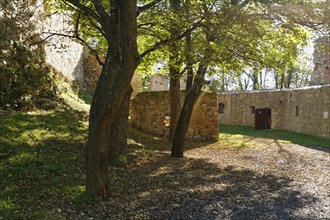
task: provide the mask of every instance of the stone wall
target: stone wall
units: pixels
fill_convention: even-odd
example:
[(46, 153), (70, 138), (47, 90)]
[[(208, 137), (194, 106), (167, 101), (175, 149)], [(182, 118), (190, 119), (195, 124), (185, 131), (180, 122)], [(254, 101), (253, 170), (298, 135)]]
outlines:
[[(150, 83), (149, 90), (152, 91), (168, 91), (169, 89), (170, 82), (170, 78), (166, 75), (161, 75), (157, 74), (155, 75), (151, 75), (150, 78)], [(181, 78), (183, 79), (180, 79), (180, 88), (181, 90), (185, 90), (186, 86), (186, 82), (185, 78)]]
[[(47, 40), (45, 45), (46, 61), (70, 81), (74, 81), (85, 87), (87, 91), (93, 93), (100, 75), (102, 68), (94, 55), (90, 54), (89, 50), (71, 38), (58, 36), (54, 35)], [(44, 3), (44, 7), (40, 7), (37, 15), (40, 25), (39, 24), (40, 32), (45, 32), (44, 36), (45, 38), (51, 35), (50, 33), (67, 34), (73, 31), (73, 27), (70, 23), (70, 17), (62, 13), (51, 14), (48, 10), (48, 5)], [(142, 91), (142, 80), (141, 75), (135, 74), (132, 80), (133, 93), (132, 96), (133, 98), (138, 92)], [(41, 4), (42, 0), (39, 0), (39, 4)], [(43, 18), (42, 21), (38, 18)]]
[[(146, 132), (164, 137), (168, 137), (169, 127), (168, 121), (170, 112), (169, 107), (169, 91), (158, 91), (156, 92), (143, 92), (138, 94), (131, 103), (131, 121), (132, 125)], [(197, 102), (191, 120), (190, 125), (188, 129), (187, 136), (188, 139), (217, 141), (219, 134), (217, 118), (216, 94), (203, 92)], [(184, 92), (182, 92), (182, 100), (184, 96)]]
[(234, 92), (222, 93), (218, 95), (218, 103), (224, 103), (224, 113), (218, 115), (218, 120), (220, 124), (247, 125), (254, 126), (255, 120), (255, 114), (253, 113), (253, 109), (265, 108), (271, 108), (271, 129), (280, 129), (292, 131), (309, 134), (317, 136), (330, 138), (330, 86), (313, 86), (297, 89), (261, 91), (245, 92)]
[(311, 79), (310, 85), (321, 85), (330, 84), (330, 38), (328, 37), (323, 37), (315, 41), (314, 48), (313, 59), (314, 65), (314, 69), (312, 74)]
[(101, 73), (102, 67), (97, 60), (95, 56), (95, 55), (90, 54), (90, 52), (86, 47), (84, 50), (84, 60), (83, 64), (84, 70), (84, 78), (85, 86), (86, 90), (92, 93), (94, 93), (99, 77)]
[[(84, 60), (84, 53), (83, 46), (70, 38), (58, 36), (54, 35), (48, 39), (45, 46), (46, 58), (46, 62), (53, 66), (56, 70), (62, 73), (68, 80), (73, 81), (78, 81), (83, 83), (84, 79), (84, 68), (83, 64)], [(68, 24), (70, 19), (66, 14), (57, 13), (50, 16), (45, 16), (45, 21), (40, 21), (42, 26), (41, 28), (43, 32), (46, 32), (43, 37), (47, 37), (51, 35), (50, 33), (68, 34), (66, 33), (73, 28)], [(47, 8), (43, 9), (47, 11)]]
[[(84, 81), (86, 90), (92, 93), (94, 93), (96, 86), (102, 70), (102, 67), (97, 60), (95, 56), (95, 55), (90, 54), (89, 50), (85, 47), (84, 52), (83, 66), (84, 68)], [(131, 98), (133, 99), (137, 93), (142, 92), (143, 88), (142, 87), (142, 78), (140, 74), (137, 73), (133, 75), (133, 77), (131, 83), (133, 90)], [(100, 60), (103, 62), (104, 60), (105, 59)]]

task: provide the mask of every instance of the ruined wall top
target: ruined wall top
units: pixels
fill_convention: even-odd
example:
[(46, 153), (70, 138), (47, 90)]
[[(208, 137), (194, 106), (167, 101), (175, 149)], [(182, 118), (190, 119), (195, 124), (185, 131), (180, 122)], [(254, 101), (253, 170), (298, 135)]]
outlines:
[(323, 85), (330, 84), (330, 36), (325, 36), (327, 37), (322, 37), (318, 39), (314, 42), (314, 51), (313, 55), (314, 59), (313, 58), (314, 68), (313, 73), (312, 73), (310, 85)]
[[(169, 76), (165, 75), (155, 74), (157, 75), (151, 75), (150, 78), (150, 86), (149, 90), (152, 91), (167, 91), (169, 90), (170, 80)], [(180, 89), (183, 90), (186, 88), (186, 79), (185, 77), (181, 79), (180, 80)]]

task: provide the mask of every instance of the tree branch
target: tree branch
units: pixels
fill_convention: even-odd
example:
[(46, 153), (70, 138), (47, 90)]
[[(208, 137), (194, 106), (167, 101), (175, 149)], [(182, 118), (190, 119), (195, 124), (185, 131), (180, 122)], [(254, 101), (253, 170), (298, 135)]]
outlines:
[(33, 43), (29, 44), (29, 48), (30, 47), (34, 45), (42, 43), (46, 41), (50, 38), (54, 36), (69, 37), (67, 38), (75, 39), (79, 40), (84, 45), (91, 51), (95, 54), (96, 59), (100, 65), (103, 65), (104, 63), (105, 62), (101, 61), (100, 57), (96, 49), (92, 48), (86, 41), (77, 35), (70, 35), (61, 33), (45, 32), (43, 33), (45, 34), (49, 34), (48, 36), (41, 40)]
[(102, 22), (101, 17), (91, 9), (87, 7), (84, 5), (80, 4), (78, 0), (63, 0), (68, 2), (70, 3), (86, 13), (87, 14), (92, 17), (100, 23)]
[(162, 1), (160, 0), (155, 0), (147, 4), (140, 7), (138, 7), (137, 12), (137, 16), (138, 16), (143, 12), (149, 9), (154, 6), (158, 3)]
[(105, 10), (101, 3), (100, 4), (99, 0), (93, 0), (93, 3), (98, 13), (102, 19), (103, 21), (107, 21), (110, 17), (110, 16)]
[(173, 42), (181, 39), (185, 37), (187, 33), (192, 31), (199, 27), (204, 19), (204, 16), (202, 19), (192, 25), (192, 27), (186, 30), (182, 33), (173, 38), (169, 38), (164, 40), (162, 40), (158, 42), (153, 46), (145, 51), (139, 55), (139, 62), (146, 56), (151, 53), (160, 48)]

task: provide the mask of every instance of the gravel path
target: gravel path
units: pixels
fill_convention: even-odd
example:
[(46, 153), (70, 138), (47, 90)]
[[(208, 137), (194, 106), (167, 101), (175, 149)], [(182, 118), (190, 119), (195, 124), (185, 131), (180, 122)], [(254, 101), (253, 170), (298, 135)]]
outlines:
[(113, 168), (111, 176), (113, 196), (110, 200), (82, 210), (64, 213), (66, 218), (83, 219), (305, 219), (330, 219), (330, 167), (329, 152), (321, 149), (315, 149), (273, 140), (257, 139), (252, 141), (256, 147), (232, 148), (212, 144), (202, 147), (192, 147), (185, 152), (185, 158), (179, 159), (169, 157), (168, 146), (152, 152), (142, 148), (142, 144), (133, 144), (131, 163), (126, 168)]

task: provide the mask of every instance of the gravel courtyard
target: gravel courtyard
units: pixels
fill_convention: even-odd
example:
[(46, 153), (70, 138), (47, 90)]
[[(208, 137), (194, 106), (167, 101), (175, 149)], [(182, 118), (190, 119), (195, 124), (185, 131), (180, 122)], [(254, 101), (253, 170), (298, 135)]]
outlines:
[[(113, 194), (110, 200), (102, 202), (93, 209), (88, 208), (79, 212), (66, 210), (61, 214), (69, 218), (82, 219), (307, 219), (329, 219), (330, 213), (330, 165), (328, 148), (306, 147), (284, 141), (261, 138), (254, 138), (249, 141), (249, 145), (241, 147), (222, 146), (221, 141), (203, 146), (195, 143), (190, 143), (183, 159), (171, 158), (168, 144), (158, 139), (134, 135), (130, 142), (130, 161), (125, 168), (112, 168), (111, 173), (112, 190)], [(148, 150), (147, 145), (157, 146), (157, 150)]]

